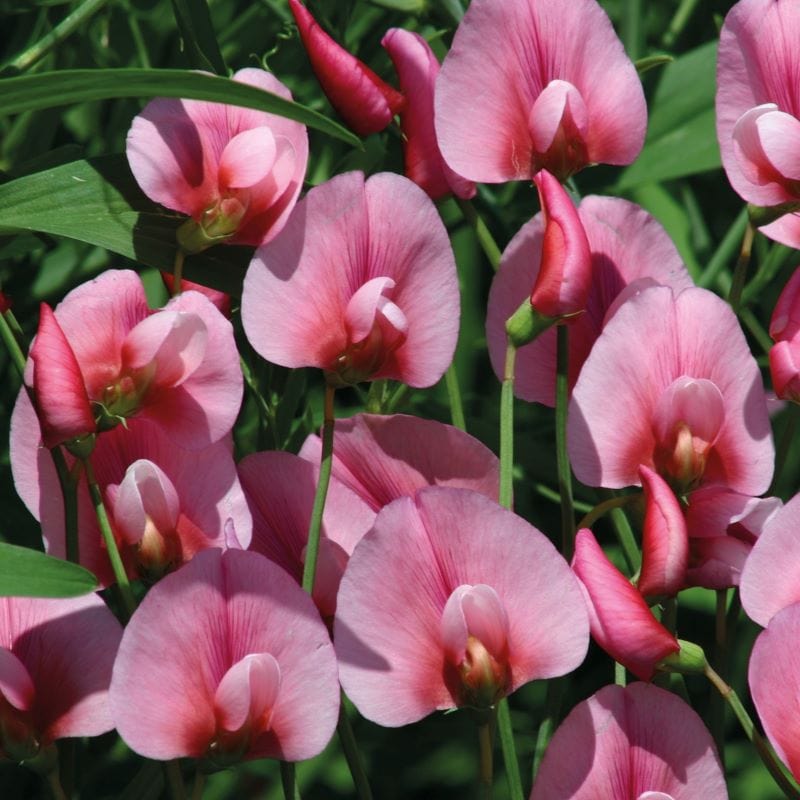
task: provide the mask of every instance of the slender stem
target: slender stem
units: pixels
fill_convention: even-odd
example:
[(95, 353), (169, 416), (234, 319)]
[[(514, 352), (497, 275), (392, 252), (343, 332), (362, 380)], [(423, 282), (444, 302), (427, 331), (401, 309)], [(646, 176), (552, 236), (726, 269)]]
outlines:
[(700, 0), (682, 0), (662, 38), (662, 45), (667, 48), (672, 47), (686, 26), (699, 1)]
[(197, 769), (191, 795), (191, 800), (201, 800), (204, 790), (207, 778), (206, 774)]
[(514, 388), (514, 376), (516, 353), (515, 347), (510, 341), (507, 346), (503, 381), (501, 391), (500, 416), (500, 487), (499, 498), (500, 504), (506, 508), (511, 509), (513, 502), (513, 438)]
[(387, 405), (387, 413), (394, 413), (398, 407), (400, 407), (411, 393), (411, 388), (405, 384), (401, 384), (394, 392), (389, 399)]
[(454, 427), (466, 432), (466, 426), (461, 395), (456, 370), (455, 361), (453, 361), (445, 374), (446, 384), (451, 412), (451, 420)]
[(773, 494), (776, 490), (783, 473), (790, 448), (795, 436), (799, 413), (797, 404), (791, 402), (786, 412), (786, 423), (778, 443), (773, 481), (768, 494)]
[(387, 384), (387, 380), (377, 380), (371, 382), (366, 404), (366, 412), (377, 414), (383, 413), (382, 409), (385, 401), (386, 388)]
[(88, 19), (96, 13), (106, 4), (107, 0), (87, 0), (66, 17), (45, 36), (37, 42), (29, 47), (8, 63), (6, 69), (10, 68), (22, 72), (31, 67), (51, 50), (67, 38)]
[(625, 0), (624, 5), (622, 31), (622, 37), (628, 57), (634, 62), (639, 56), (641, 37), (641, 0)]
[(345, 757), (354, 783), (359, 800), (372, 800), (372, 794), (364, 765), (347, 712), (344, 692), (342, 694), (337, 730)]
[(614, 509), (620, 508), (637, 500), (641, 497), (641, 492), (608, 498), (595, 506), (578, 522), (577, 529), (588, 528), (607, 513)]
[(563, 701), (563, 697), (568, 681), (566, 677), (562, 677), (548, 680), (545, 702), (544, 715), (538, 729), (534, 753), (533, 778), (535, 779), (548, 745), (557, 726)]
[(300, 800), (300, 794), (296, 782), (296, 771), (294, 762), (279, 761), (282, 787), (285, 800)]
[(726, 683), (710, 666), (706, 665), (704, 674), (731, 708), (747, 737), (753, 744), (768, 771), (776, 783), (790, 800), (800, 800), (800, 791), (794, 783), (783, 771), (777, 757), (769, 744), (759, 733), (733, 688)]
[(740, 241), (746, 230), (749, 220), (747, 207), (745, 206), (726, 233), (722, 241), (710, 259), (705, 270), (697, 282), (700, 287), (707, 288), (714, 283), (720, 271), (732, 258)]
[[(546, 499), (556, 503), (560, 503), (560, 496), (558, 492), (544, 484), (536, 482), (532, 484), (532, 489)], [(587, 514), (595, 507), (587, 503), (580, 501), (574, 500), (573, 503), (575, 510), (583, 514)]]
[(176, 251), (173, 267), (173, 287), (172, 292), (173, 296), (179, 295), (182, 291), (182, 285), (183, 279), (182, 277), (185, 258), (185, 251), (179, 246)]
[(12, 361), (17, 369), (21, 379), (24, 379), (26, 360), (21, 344), (14, 332), (11, 319), (15, 325), (16, 321), (10, 311), (0, 314), (0, 335)]
[(124, 568), (103, 500), (101, 491), (98, 485), (89, 459), (84, 459), (82, 463), (85, 470), (91, 498), (106, 547), (116, 582), (119, 588), (127, 615), (131, 616), (135, 610), (136, 604), (126, 572)]
[(149, 69), (151, 64), (145, 41), (136, 15), (128, 7), (127, 19), (131, 34), (140, 64), (142, 68)]
[(571, 561), (574, 550), (575, 529), (572, 490), (572, 480), (567, 450), (566, 429), (569, 394), (568, 379), (568, 325), (558, 325), (557, 330), (557, 363), (556, 386), (556, 451), (559, 492), (561, 497), (562, 553), (567, 561)]
[(57, 767), (49, 771), (46, 775), (46, 780), (48, 785), (55, 800), (69, 800), (60, 782), (58, 769)]
[(185, 800), (186, 794), (180, 767), (180, 762), (176, 759), (164, 763), (164, 771), (172, 800)]
[[(716, 590), (715, 623), (714, 662), (723, 680), (727, 677), (727, 620), (726, 616), (727, 606), (727, 590)], [(725, 707), (721, 694), (714, 692), (710, 700), (709, 719), (709, 727), (717, 747), (719, 758), (724, 770), (725, 762), (725, 737), (724, 733), (725, 719)]]
[(521, 780), (509, 710), (508, 701), (505, 696), (497, 704), (497, 722), (503, 755), (506, 774), (509, 786), (509, 795), (512, 800), (524, 800)]
[(494, 726), (496, 715), (495, 707), (478, 726), (479, 748), (480, 757), (479, 766), (479, 775), (480, 797), (484, 800), (491, 800), (493, 787), (493, 772)]
[(746, 281), (747, 269), (749, 265), (753, 241), (755, 234), (755, 229), (752, 223), (748, 221), (743, 237), (739, 256), (735, 265), (731, 288), (728, 299), (729, 303), (734, 311), (738, 313), (743, 289)]
[(457, 198), (455, 199), (465, 219), (474, 230), (479, 243), (485, 254), (493, 270), (497, 271), (501, 258), (501, 251), (483, 220), (480, 216), (472, 203), (468, 200)]
[(640, 556), (639, 549), (628, 519), (623, 510), (619, 508), (615, 508), (610, 511), (610, 517), (616, 533), (618, 541), (622, 549), (626, 564), (631, 575), (634, 575), (639, 570), (640, 562)]
[(334, 400), (335, 388), (326, 383), (324, 406), (324, 417), (322, 439), (322, 451), (320, 469), (317, 487), (315, 494), (310, 523), (302, 583), (303, 589), (311, 595), (313, 591), (320, 539), (322, 520), (332, 466), (334, 430)]
[(625, 687), (627, 683), (627, 676), (626, 669), (623, 665), (618, 662), (615, 662), (614, 669), (614, 681), (617, 686)]

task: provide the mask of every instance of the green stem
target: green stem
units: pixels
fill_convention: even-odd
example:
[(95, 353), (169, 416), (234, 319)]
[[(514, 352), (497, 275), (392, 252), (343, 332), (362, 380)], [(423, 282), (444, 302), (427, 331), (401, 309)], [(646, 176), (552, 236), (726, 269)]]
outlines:
[(405, 384), (401, 384), (392, 394), (388, 401), (386, 409), (386, 413), (395, 413), (397, 408), (403, 404), (411, 393), (411, 388)]
[(453, 426), (463, 431), (466, 431), (466, 426), (461, 395), (456, 370), (455, 361), (453, 361), (445, 374), (446, 384), (451, 412), (451, 419)]
[(497, 722), (509, 788), (509, 795), (512, 800), (524, 800), (521, 780), (507, 698), (503, 697), (497, 704)]
[(6, 65), (6, 69), (11, 69), (22, 72), (28, 69), (46, 55), (51, 50), (67, 38), (79, 27), (105, 5), (108, 0), (87, 0), (66, 17), (45, 36), (33, 45), (29, 47)]
[(14, 328), (20, 329), (11, 311), (7, 311), (0, 315), (0, 335), (12, 361), (14, 364), (22, 380), (24, 380), (26, 358), (22, 349), (22, 345), (14, 331)]
[(742, 294), (746, 280), (747, 270), (749, 265), (755, 231), (752, 223), (748, 221), (743, 237), (739, 256), (735, 265), (733, 277), (730, 291), (728, 301), (735, 313), (738, 313)]
[(57, 768), (48, 772), (46, 776), (47, 783), (54, 798), (54, 800), (69, 800), (59, 780), (59, 774)]
[(516, 353), (516, 347), (509, 341), (506, 352), (504, 378), (501, 389), (500, 418), (500, 481), (499, 500), (501, 505), (511, 510), (513, 502), (513, 452), (514, 376)]
[(182, 248), (178, 247), (176, 251), (173, 267), (173, 284), (172, 295), (177, 296), (182, 292), (183, 268), (186, 254)]
[[(720, 675), (723, 679), (727, 679), (727, 620), (726, 616), (727, 606), (727, 590), (716, 590), (715, 621), (714, 662)], [(710, 717), (709, 727), (717, 747), (719, 757), (724, 771), (725, 763), (725, 737), (724, 733), (725, 719), (725, 707), (721, 694), (714, 692), (711, 697), (709, 713)]]
[(616, 533), (618, 541), (622, 549), (626, 564), (631, 575), (635, 575), (639, 571), (640, 561), (639, 548), (627, 517), (622, 508), (615, 508), (610, 511), (610, 517)]
[(456, 198), (456, 201), (461, 211), (464, 218), (474, 230), (479, 243), (485, 254), (493, 270), (497, 271), (501, 258), (501, 251), (483, 220), (480, 216), (472, 203), (468, 200)]
[(342, 693), (338, 725), (337, 730), (345, 757), (350, 771), (359, 800), (372, 800), (372, 794), (364, 765), (347, 712), (344, 693)]
[(796, 432), (800, 406), (794, 403), (790, 403), (786, 413), (787, 419), (778, 443), (773, 481), (768, 494), (773, 494), (776, 490), (783, 473), (790, 448)]
[(296, 771), (294, 762), (279, 761), (282, 788), (285, 800), (300, 800), (300, 794), (296, 782)]
[(126, 572), (119, 553), (117, 545), (105, 507), (100, 489), (98, 485), (89, 459), (84, 459), (82, 463), (85, 470), (91, 498), (106, 547), (116, 582), (122, 597), (123, 602), (128, 618), (132, 615), (136, 608), (136, 604)]
[(66, 547), (66, 559), (73, 563), (80, 564), (80, 554), (78, 534), (78, 514), (77, 491), (79, 483), (79, 477), (71, 472), (60, 447), (56, 446), (50, 450), (53, 461), (57, 474), (63, 498)]
[(592, 508), (578, 523), (577, 529), (589, 528), (599, 519), (614, 509), (620, 508), (639, 499), (642, 493), (634, 493), (610, 498), (603, 501)]
[(697, 282), (699, 287), (707, 288), (714, 283), (720, 271), (732, 258), (745, 232), (749, 222), (747, 207), (744, 207), (726, 233), (722, 241), (710, 259), (705, 270)]
[(383, 413), (383, 409), (385, 402), (385, 398), (387, 386), (387, 382), (385, 379), (371, 382), (365, 409), (367, 413), (378, 414)]
[(496, 709), (492, 709), (483, 721), (478, 724), (479, 752), (479, 775), (480, 797), (484, 800), (491, 800), (493, 788), (493, 772), (494, 726), (496, 715)]
[(138, 20), (132, 10), (128, 7), (127, 19), (131, 34), (140, 64), (141, 68), (149, 69), (151, 64), (146, 45)]
[(322, 450), (319, 477), (310, 520), (306, 554), (303, 573), (302, 586), (307, 593), (312, 594), (314, 583), (319, 549), (322, 521), (332, 466), (334, 430), (334, 402), (335, 388), (326, 383), (324, 403), (324, 417), (322, 437)]
[(568, 325), (558, 325), (557, 330), (557, 362), (556, 385), (556, 451), (559, 492), (561, 497), (562, 553), (567, 561), (571, 561), (574, 550), (575, 529), (572, 490), (572, 480), (567, 449), (567, 436), (566, 431), (569, 394), (568, 377)]
[(625, 0), (624, 6), (622, 30), (622, 37), (628, 57), (634, 62), (639, 56), (641, 37), (641, 0)]
[(710, 666), (706, 664), (704, 674), (728, 704), (739, 722), (747, 738), (751, 741), (765, 766), (776, 783), (790, 800), (800, 800), (800, 791), (791, 779), (784, 773), (777, 757), (768, 742), (761, 736), (747, 712), (744, 708), (736, 693)]
[(185, 800), (185, 789), (178, 759), (174, 759), (164, 763), (164, 771), (172, 800)]
[(662, 43), (665, 48), (671, 48), (677, 39), (683, 31), (698, 4), (699, 0), (682, 0), (667, 29), (662, 38)]
[(533, 778), (535, 779), (548, 745), (558, 724), (565, 689), (567, 685), (567, 677), (563, 677), (548, 680), (545, 702), (544, 715), (538, 729), (534, 753)]
[(627, 675), (625, 666), (615, 661), (614, 670), (614, 680), (616, 685), (623, 687), (625, 687), (627, 683)]
[(206, 774), (197, 769), (191, 795), (191, 800), (202, 800), (202, 798), (207, 778)]
[[(538, 482), (532, 484), (533, 490), (546, 499), (559, 504), (561, 500), (559, 493), (546, 485)], [(595, 507), (587, 503), (575, 499), (573, 503), (575, 510), (583, 514), (587, 514)]]

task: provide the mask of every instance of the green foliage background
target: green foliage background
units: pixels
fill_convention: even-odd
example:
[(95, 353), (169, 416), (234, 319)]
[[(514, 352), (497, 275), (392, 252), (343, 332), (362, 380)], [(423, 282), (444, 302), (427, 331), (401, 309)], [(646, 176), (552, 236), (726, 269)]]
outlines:
[[(124, 158), (125, 137), (133, 117), (156, 91), (176, 95), (200, 83), (185, 70), (200, 69), (224, 75), (246, 66), (266, 66), (288, 85), (299, 103), (336, 121), (311, 71), (283, 0), (125, 0), (0, 0), (0, 284), (29, 337), (35, 331), (40, 300), (55, 305), (70, 288), (110, 267), (134, 267), (141, 272), (154, 304), (165, 299), (157, 270), (171, 268), (177, 216), (150, 204), (133, 183)], [(649, 131), (643, 155), (629, 168), (596, 167), (575, 176), (580, 193), (618, 194), (639, 203), (660, 220), (675, 241), (695, 281), (726, 296), (745, 223), (743, 204), (724, 179), (714, 129), (715, 45), (721, 21), (731, 4), (717, 0), (601, 0), (633, 60), (664, 52), (675, 59), (642, 75), (649, 104)], [(467, 711), (435, 716), (403, 730), (384, 730), (354, 715), (355, 732), (366, 759), (376, 798), (459, 798), (472, 792), (477, 773), (477, 740)], [(468, 430), (497, 451), (499, 386), (488, 363), (483, 325), (491, 269), (468, 222), (451, 199), (440, 207), (452, 236), (462, 285), (463, 307), (457, 366), (466, 407)], [(467, 0), (309, 0), (308, 6), (333, 35), (391, 83), (395, 75), (379, 40), (390, 26), (418, 29), (443, 57)], [(271, 408), (267, 420), (249, 391), (236, 430), (237, 455), (271, 447), (294, 449), (321, 420), (321, 381), (312, 371), (294, 373), (259, 362), (241, 336), (242, 351)], [(515, 488), (517, 511), (547, 533), (558, 532), (552, 412), (518, 402)], [(84, 798), (158, 798), (165, 792), (160, 767), (132, 755), (114, 733), (91, 741), (65, 745), (75, 758), (77, 796)], [(770, 343), (765, 328), (778, 293), (798, 262), (795, 252), (757, 236), (740, 318), (762, 368)], [(327, 133), (312, 129), (308, 187), (348, 169), (402, 171), (400, 140), (392, 130), (355, 144), (330, 124)], [(4, 350), (0, 350), (0, 538), (41, 550), (39, 528), (15, 494), (8, 459), (8, 424), (20, 381)], [(502, 248), (537, 208), (536, 192), (529, 185), (482, 186), (474, 203)], [(731, 798), (781, 797), (732, 719), (728, 721), (727, 763)], [(204, 798), (281, 798), (277, 765), (263, 761), (211, 776)], [(353, 797), (352, 782), (336, 739), (320, 757), (298, 765), (299, 786), (306, 799)], [(186, 275), (238, 294), (250, 251), (221, 247), (187, 261)], [(543, 710), (543, 687), (533, 684), (510, 698), (525, 786), (529, 786), (536, 729)], [(694, 589), (681, 595), (679, 635), (709, 645), (713, 641), (714, 593)], [(613, 664), (595, 648), (568, 688), (568, 708), (613, 679)], [(48, 797), (37, 777), (21, 767), (0, 765), (0, 798)], [(741, 616), (731, 655), (731, 681), (747, 703), (746, 662), (757, 628)], [(442, 386), (404, 396), (398, 410), (449, 421), (446, 391)], [(786, 499), (798, 489), (799, 454), (791, 452), (776, 492)], [(86, 16), (66, 37), (41, 51), (36, 48), (75, 12)], [(709, 703), (706, 685), (688, 682), (695, 709), (704, 714)], [(596, 490), (578, 486), (575, 497), (587, 509), (603, 498)], [(366, 396), (342, 391), (344, 414), (360, 410)], [(107, 70), (180, 70), (159, 76), (148, 91), (146, 76)], [(788, 421), (783, 411), (774, 418), (779, 439)], [(506, 794), (498, 753), (497, 798)], [(52, 76), (22, 86), (15, 76)], [(604, 544), (612, 537), (602, 522), (597, 529)], [(78, 79), (70, 70), (93, 70)]]

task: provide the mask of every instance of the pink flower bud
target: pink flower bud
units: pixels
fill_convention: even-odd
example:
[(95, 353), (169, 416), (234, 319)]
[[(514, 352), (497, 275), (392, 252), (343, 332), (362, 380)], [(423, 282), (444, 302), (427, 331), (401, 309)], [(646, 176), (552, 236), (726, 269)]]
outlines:
[(800, 370), (798, 366), (800, 359), (800, 268), (798, 268), (787, 283), (779, 297), (771, 318), (769, 332), (776, 344), (771, 349), (769, 355), (770, 368), (774, 391), (779, 398), (800, 403)]
[(381, 131), (390, 123), (394, 115), (400, 112), (405, 102), (404, 97), (384, 81), (365, 64), (336, 43), (321, 27), (299, 0), (289, 0), (290, 8), (295, 18), (300, 36), (306, 49), (313, 70), (331, 104), (354, 131), (362, 136)]

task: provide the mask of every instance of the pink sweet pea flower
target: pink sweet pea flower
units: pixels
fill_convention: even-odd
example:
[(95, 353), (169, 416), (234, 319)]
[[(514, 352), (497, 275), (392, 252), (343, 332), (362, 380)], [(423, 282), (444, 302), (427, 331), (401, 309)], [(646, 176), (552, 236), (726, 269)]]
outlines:
[(406, 99), (384, 81), (365, 64), (336, 43), (319, 25), (304, 5), (297, 0), (289, 0), (289, 4), (314, 72), (331, 104), (353, 130), (362, 136), (381, 131), (389, 125), (395, 114), (402, 110)]
[(122, 634), (121, 625), (98, 596), (91, 594), (83, 597), (68, 599), (0, 598), (0, 756), (17, 761), (30, 760), (55, 740), (66, 737), (97, 736), (114, 728), (108, 704), (108, 691), (113, 663)]
[[(602, 329), (613, 302), (630, 283), (643, 280), (672, 286), (677, 290), (691, 287), (692, 282), (675, 247), (660, 224), (644, 210), (629, 201), (617, 198), (590, 196), (583, 199), (578, 207), (578, 214), (587, 238), (591, 255), (591, 282), (584, 312), (571, 320), (569, 342), (569, 385), (574, 386), (581, 368)], [(545, 229), (543, 215), (538, 214), (522, 227), (504, 251), (498, 272), (492, 283), (488, 305), (486, 329), (489, 352), (495, 373), (502, 379), (507, 340), (505, 324), (537, 282), (541, 268)], [(517, 351), (514, 391), (521, 399), (553, 406), (555, 402), (556, 331), (550, 329)]]
[[(358, 414), (350, 418), (335, 421), (335, 447), (332, 472), (335, 477), (359, 496), (376, 512), (392, 501), (403, 496), (413, 497), (418, 490), (434, 485), (470, 489), (497, 501), (499, 496), (499, 462), (494, 453), (472, 436), (450, 425), (403, 414), (389, 415)], [(311, 434), (306, 440), (300, 452), (301, 457), (318, 466), (321, 458), (321, 442), (318, 436)]]
[[(239, 475), (253, 515), (253, 537), (250, 549), (265, 556), (288, 572), (301, 585), (311, 515), (319, 472), (319, 457), (314, 464), (293, 454), (279, 451), (269, 451), (248, 455), (238, 465)], [(375, 514), (364, 500), (332, 476), (326, 498), (314, 585), (313, 598), (323, 618), (331, 618), (336, 608), (336, 598), (342, 574), (354, 547), (374, 522)]]
[(800, 639), (800, 604), (795, 603), (777, 612), (769, 621), (768, 627), (757, 638), (751, 654), (748, 673), (748, 681), (752, 698), (768, 738), (779, 756), (788, 767), (795, 779), (800, 779), (800, 698), (800, 667), (797, 644)]
[(337, 385), (382, 378), (397, 379), (415, 387), (428, 387), (439, 380), (451, 361), (456, 343), (459, 319), (459, 292), (455, 264), (447, 233), (432, 202), (419, 187), (404, 177), (387, 173), (376, 174), (365, 181), (362, 173), (354, 172), (339, 175), (307, 193), (281, 235), (257, 251), (245, 277), (242, 301), (242, 323), (252, 345), (265, 359), (287, 367), (316, 366), (326, 371), (328, 379)]
[(588, 622), (581, 592), (565, 561), (541, 533), (517, 516), (477, 492), (433, 486), (397, 500), (382, 509), (371, 531), (359, 542), (347, 566), (339, 591), (334, 637), (343, 688), (364, 716), (384, 726), (396, 727), (418, 720), (432, 712), (462, 706), (486, 707), (531, 680), (567, 674), (583, 661), (588, 643)]
[[(128, 135), (126, 149), (129, 165), (140, 187), (151, 200), (190, 216), (195, 224), (182, 228), (183, 244), (190, 253), (219, 242), (257, 246), (273, 238), (285, 223), (297, 199), (305, 174), (308, 155), (307, 133), (304, 125), (277, 115), (246, 108), (202, 101), (160, 98), (152, 101), (134, 119)], [(259, 69), (249, 68), (234, 73), (233, 80), (254, 86), (290, 100), (290, 91), (271, 74)]]
[[(168, 433), (176, 444), (187, 449), (201, 449), (229, 433), (238, 413), (242, 391), (242, 378), (232, 327), (205, 297), (192, 291), (173, 298), (165, 308), (150, 312), (140, 279), (134, 272), (111, 270), (71, 291), (55, 310), (54, 317), (73, 355), (100, 431), (129, 418), (155, 425)], [(77, 391), (75, 365), (69, 370), (63, 346), (43, 348), (34, 344), (31, 352), (34, 363), (33, 385), (37, 388), (38, 402), (53, 405), (59, 403), (65, 391), (48, 398), (41, 382), (55, 392), (68, 371), (73, 388)], [(89, 419), (79, 414), (80, 427)], [(29, 402), (22, 392), (18, 403)]]
[(441, 66), (426, 40), (420, 34), (393, 27), (384, 36), (381, 43), (390, 55), (398, 74), (401, 88), (406, 97), (406, 103), (400, 114), (403, 144), (405, 175), (423, 188), (434, 201), (451, 194), (464, 199), (474, 197), (476, 190), (475, 183), (462, 178), (445, 163), (438, 144), (434, 127), (434, 85)]
[(547, 748), (529, 800), (698, 800), (727, 800), (728, 796), (723, 772), (710, 734), (695, 711), (677, 696), (653, 685), (635, 683), (625, 687), (608, 685), (574, 708), (558, 729)]
[[(252, 520), (238, 479), (228, 439), (191, 453), (176, 447), (172, 438), (160, 429), (132, 420), (126, 429), (120, 426), (99, 436), (90, 458), (110, 519), (124, 565), (130, 577), (155, 578), (189, 560), (202, 548), (225, 546), (225, 523), (231, 520), (241, 546), (247, 547), (251, 538)], [(59, 481), (49, 453), (38, 446), (39, 436), (36, 417), (29, 403), (19, 400), (12, 415), (10, 452), (16, 489), (34, 517), (40, 521), (47, 553), (64, 558), (66, 550), (64, 512)], [(115, 582), (85, 478), (82, 473), (77, 492), (80, 562), (93, 572), (103, 587)], [(72, 467), (72, 458), (67, 456), (68, 465)]]
[(776, 343), (769, 352), (770, 368), (774, 390), (779, 398), (800, 403), (800, 268), (797, 268), (779, 296), (772, 315), (769, 331), (771, 337)]
[(297, 761), (317, 756), (329, 741), (338, 718), (339, 696), (335, 655), (327, 631), (310, 599), (282, 569), (259, 554), (245, 551), (208, 549), (152, 587), (126, 628), (114, 667), (110, 691), (111, 712), (119, 734), (134, 751), (150, 759), (167, 760), (186, 756), (210, 760), (215, 766), (226, 766), (243, 759), (270, 758)]
[[(724, 168), (735, 191), (746, 201), (762, 207), (800, 202), (800, 92), (796, 78), (796, 63), (793, 44), (800, 35), (800, 8), (790, 0), (741, 0), (728, 13), (721, 32), (718, 58), (716, 107), (718, 139)], [(759, 229), (768, 236), (791, 247), (800, 247), (800, 215), (792, 212)]]
[(651, 286), (624, 302), (608, 322), (583, 367), (572, 394), (568, 424), (568, 443), (570, 458), (576, 477), (587, 485), (615, 488), (638, 484), (640, 464), (655, 470), (681, 495), (703, 486), (715, 485), (751, 496), (765, 492), (772, 478), (774, 450), (760, 372), (731, 308), (713, 293), (694, 287), (675, 294), (669, 287)]
[(642, 680), (650, 680), (655, 672), (656, 665), (669, 655), (681, 650), (678, 641), (655, 618), (640, 593), (611, 562), (600, 547), (590, 530), (582, 529), (577, 532), (572, 568), (586, 593), (592, 637), (613, 658)]
[(450, 167), (470, 180), (488, 182), (529, 179), (543, 167), (562, 180), (591, 163), (629, 164), (636, 158), (644, 142), (647, 113), (641, 82), (606, 14), (594, 0), (579, 0), (567, 3), (538, 0), (473, 0), (458, 28), (438, 80), (435, 99), (435, 124), (443, 156)]

